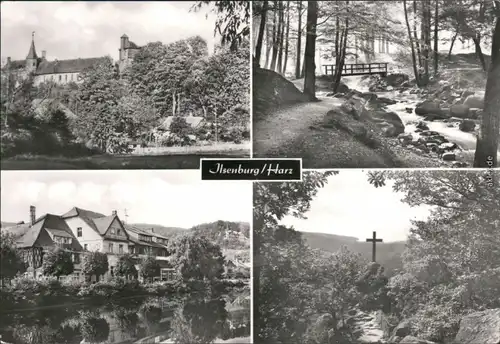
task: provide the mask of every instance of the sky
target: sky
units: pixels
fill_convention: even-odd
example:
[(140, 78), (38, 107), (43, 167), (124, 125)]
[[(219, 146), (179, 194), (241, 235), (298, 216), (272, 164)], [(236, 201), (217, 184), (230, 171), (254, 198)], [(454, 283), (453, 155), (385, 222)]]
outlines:
[(373, 231), (377, 231), (377, 237), (381, 237), (385, 242), (400, 241), (406, 240), (411, 225), (410, 220), (415, 219), (423, 220), (427, 218), (429, 211), (428, 207), (411, 207), (401, 202), (403, 194), (393, 192), (391, 182), (384, 187), (376, 188), (368, 183), (366, 171), (360, 170), (343, 170), (337, 175), (330, 177), (325, 187), (319, 190), (317, 196), (311, 203), (310, 211), (305, 214), (306, 220), (299, 219), (292, 217), (286, 217), (281, 223), (293, 227), (297, 230), (307, 232), (316, 232), (355, 237), (362, 241), (371, 236)]
[[(29, 221), (29, 206), (35, 205), (37, 217), (49, 213), (58, 215), (66, 212), (75, 206), (109, 215), (116, 209), (120, 217), (130, 223), (144, 223), (175, 227), (188, 228), (200, 224), (219, 220), (251, 222), (252, 216), (252, 184), (245, 181), (201, 181), (199, 170), (139, 170), (121, 171), (106, 170), (102, 171), (1, 171), (1, 220), (5, 222)], [(129, 218), (123, 217), (125, 208)]]
[(45, 2), (1, 1), (1, 42), (2, 60), (9, 56), (14, 60), (26, 58), (31, 42), (32, 32), (35, 31), (35, 44), (38, 56), (42, 55), (42, 50), (46, 50), (47, 60), (97, 57), (109, 55), (117, 61), (121, 35), (126, 33), (131, 41), (141, 46), (151, 42), (159, 41), (167, 43), (193, 36), (198, 34), (207, 41), (209, 52), (213, 52), (215, 15), (209, 12), (209, 8), (203, 8), (198, 12), (189, 12), (194, 2), (135, 2), (93, 2), (76, 1), (60, 2)]

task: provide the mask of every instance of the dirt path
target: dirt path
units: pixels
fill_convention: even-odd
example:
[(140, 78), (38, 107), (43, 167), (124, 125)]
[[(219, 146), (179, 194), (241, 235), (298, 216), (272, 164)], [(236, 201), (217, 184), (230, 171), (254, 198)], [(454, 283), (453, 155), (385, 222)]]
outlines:
[(319, 97), (320, 102), (301, 103), (275, 110), (271, 116), (267, 116), (263, 119), (254, 123), (253, 130), (254, 154), (264, 156), (269, 152), (275, 151), (283, 147), (290, 146), (301, 135), (306, 131), (316, 122), (322, 119), (327, 112), (335, 107), (340, 106), (344, 100), (330, 97)]

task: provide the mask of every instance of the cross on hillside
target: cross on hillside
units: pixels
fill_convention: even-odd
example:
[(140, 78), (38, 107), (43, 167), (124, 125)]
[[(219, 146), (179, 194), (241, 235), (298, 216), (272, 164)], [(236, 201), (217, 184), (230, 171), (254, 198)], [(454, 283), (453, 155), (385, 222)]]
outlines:
[(384, 240), (380, 239), (377, 239), (376, 236), (376, 231), (373, 231), (373, 235), (372, 238), (368, 238), (367, 237), (366, 242), (372, 242), (372, 262), (375, 262), (376, 260), (376, 244), (377, 242), (381, 242)]

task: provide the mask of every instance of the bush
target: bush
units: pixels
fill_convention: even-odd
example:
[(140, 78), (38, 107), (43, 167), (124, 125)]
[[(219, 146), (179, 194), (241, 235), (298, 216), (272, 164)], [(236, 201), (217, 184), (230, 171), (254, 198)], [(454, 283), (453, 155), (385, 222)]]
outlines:
[(185, 137), (185, 136), (193, 134), (194, 131), (190, 124), (188, 124), (185, 118), (186, 117), (178, 116), (174, 116), (171, 123), (169, 128), (170, 132), (179, 136), (180, 137)]

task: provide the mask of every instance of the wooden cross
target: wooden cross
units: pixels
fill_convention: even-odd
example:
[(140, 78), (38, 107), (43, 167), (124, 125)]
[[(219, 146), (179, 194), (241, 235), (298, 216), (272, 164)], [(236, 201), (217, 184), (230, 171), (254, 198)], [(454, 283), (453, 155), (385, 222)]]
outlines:
[(372, 262), (375, 262), (376, 260), (376, 243), (379, 242), (383, 242), (383, 240), (381, 239), (377, 239), (376, 236), (376, 231), (373, 231), (373, 235), (372, 238), (368, 238), (367, 237), (366, 242), (372, 242)]

